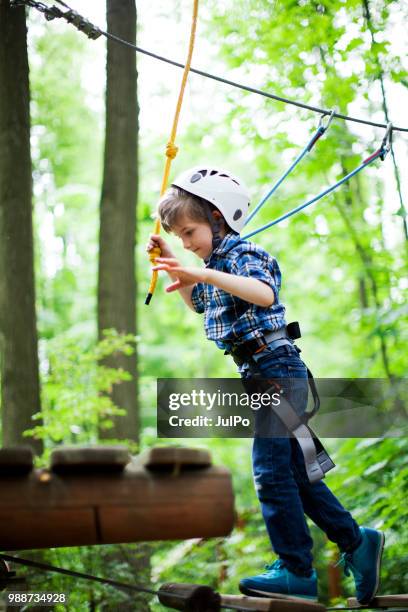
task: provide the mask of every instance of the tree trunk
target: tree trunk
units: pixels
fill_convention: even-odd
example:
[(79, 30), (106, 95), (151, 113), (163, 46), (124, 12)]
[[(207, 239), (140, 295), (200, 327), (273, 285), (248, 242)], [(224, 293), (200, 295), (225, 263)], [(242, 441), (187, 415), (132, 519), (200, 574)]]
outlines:
[[(138, 176), (137, 167), (138, 117), (136, 55), (133, 51), (108, 39), (107, 56), (106, 122), (106, 132), (103, 183), (101, 201), (99, 269), (98, 288), (98, 331), (101, 338), (104, 329), (114, 328), (119, 332), (136, 334), (135, 234), (136, 228), (136, 207)], [(101, 433), (101, 437), (109, 437), (138, 439), (137, 365), (135, 355), (129, 356), (112, 356), (104, 363), (111, 367), (122, 367), (131, 374), (132, 380), (115, 386), (112, 392), (112, 399), (117, 406), (126, 410), (126, 416), (115, 417), (114, 428)], [(109, 31), (132, 43), (136, 41), (136, 8), (134, 0), (107, 0), (107, 22)]]
[[(106, 122), (104, 168), (100, 217), (98, 299), (98, 336), (103, 337), (103, 330), (113, 328), (120, 332), (136, 334), (135, 234), (136, 230), (136, 209), (138, 178), (138, 116), (136, 54), (131, 50), (108, 39), (107, 51)], [(110, 367), (122, 367), (131, 374), (133, 380), (114, 386), (111, 396), (116, 405), (126, 410), (126, 416), (114, 417), (114, 428), (100, 432), (101, 437), (139, 440), (139, 422), (137, 392), (137, 360), (135, 355), (125, 356), (108, 357), (103, 363)], [(107, 0), (107, 21), (108, 31), (133, 44), (136, 40), (136, 11), (135, 0)], [(140, 544), (135, 552), (131, 546), (125, 560), (131, 567), (136, 582), (143, 583), (149, 582), (150, 566), (149, 545)], [(119, 550), (116, 546), (103, 552), (104, 564), (118, 566), (124, 563), (123, 555), (128, 550), (124, 544)], [(125, 612), (137, 609), (142, 612), (150, 610), (145, 595), (139, 594), (128, 603), (122, 602), (119, 608)]]
[(9, 0), (0, 0), (0, 230), (0, 340), (2, 425), (3, 445), (29, 444), (39, 453), (42, 444), (21, 436), (24, 431), (33, 426), (32, 415), (40, 410), (40, 401), (36, 320), (32, 220), (32, 188), (30, 142), (29, 85), (25, 13), (22, 7), (10, 9)]

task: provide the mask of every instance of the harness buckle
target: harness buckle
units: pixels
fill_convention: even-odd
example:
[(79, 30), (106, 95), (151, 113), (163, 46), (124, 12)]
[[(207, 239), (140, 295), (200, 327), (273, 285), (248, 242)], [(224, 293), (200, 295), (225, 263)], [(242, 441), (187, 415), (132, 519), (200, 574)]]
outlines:
[(288, 335), (291, 340), (295, 340), (301, 338), (302, 334), (301, 333), (300, 326), (298, 321), (293, 321), (286, 326), (286, 330)]

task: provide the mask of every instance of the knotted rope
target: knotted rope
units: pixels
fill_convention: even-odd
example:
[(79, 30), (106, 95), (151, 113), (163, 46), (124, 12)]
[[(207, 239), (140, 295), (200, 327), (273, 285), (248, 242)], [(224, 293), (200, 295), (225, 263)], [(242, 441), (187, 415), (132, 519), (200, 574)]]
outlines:
[[(179, 118), (189, 71), (191, 66), (191, 62), (194, 48), (198, 11), (198, 0), (194, 0), (193, 12), (188, 51), (187, 59), (185, 65), (179, 94), (170, 136), (165, 152), (166, 158), (160, 193), (161, 198), (167, 189), (171, 165), (172, 161), (176, 156), (178, 152), (178, 148), (175, 144), (176, 137)], [(158, 272), (153, 270), (149, 288), (145, 303), (147, 306), (150, 302), (156, 287), (158, 278)], [(149, 256), (150, 262), (154, 265), (156, 258), (162, 253), (158, 246), (150, 251)], [(154, 228), (154, 233), (159, 235), (161, 226), (159, 218), (156, 218)]]

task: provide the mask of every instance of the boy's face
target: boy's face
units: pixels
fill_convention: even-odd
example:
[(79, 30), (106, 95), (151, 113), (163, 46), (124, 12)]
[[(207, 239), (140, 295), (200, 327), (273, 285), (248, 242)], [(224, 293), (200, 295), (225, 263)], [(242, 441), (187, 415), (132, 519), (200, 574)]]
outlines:
[(172, 229), (173, 233), (182, 240), (183, 246), (186, 249), (193, 252), (200, 258), (204, 260), (210, 256), (213, 250), (212, 243), (212, 231), (209, 223), (194, 220), (184, 213)]

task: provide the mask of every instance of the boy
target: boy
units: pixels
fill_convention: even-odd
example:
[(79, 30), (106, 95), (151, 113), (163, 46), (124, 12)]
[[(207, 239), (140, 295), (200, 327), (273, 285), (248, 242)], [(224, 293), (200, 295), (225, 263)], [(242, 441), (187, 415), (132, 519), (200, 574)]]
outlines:
[[(165, 241), (159, 235), (152, 235), (147, 246), (147, 252), (159, 247), (162, 255), (156, 259), (154, 270), (165, 270), (173, 281), (166, 291), (178, 290), (185, 303), (196, 312), (205, 314), (205, 329), (207, 338), (215, 342), (218, 347), (231, 353), (240, 365), (240, 373), (245, 382), (257, 385), (257, 378), (278, 379), (287, 399), (300, 416), (305, 412), (307, 403), (307, 370), (286, 330), (285, 309), (279, 300), (281, 274), (276, 260), (259, 246), (240, 239), (239, 234), (244, 226), (249, 206), (249, 195), (241, 180), (229, 173), (212, 167), (200, 166), (185, 172), (176, 179), (159, 204), (158, 213), (165, 231), (172, 232), (181, 239), (184, 248), (193, 252), (205, 262), (205, 267), (185, 267), (180, 264)], [(279, 558), (261, 574), (241, 580), (240, 589), (244, 594), (265, 596), (279, 594), (317, 599), (317, 578), (312, 566), (312, 542), (306, 522), (305, 514), (313, 520), (341, 550), (346, 574), (353, 573), (358, 601), (366, 605), (374, 596), (378, 588), (384, 533), (359, 526), (323, 482), (309, 483), (302, 454), (297, 439), (288, 436), (282, 424), (276, 418), (267, 435), (255, 427), (253, 450), (253, 469), (256, 488), (267, 530), (273, 549)]]

